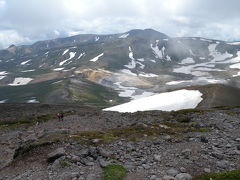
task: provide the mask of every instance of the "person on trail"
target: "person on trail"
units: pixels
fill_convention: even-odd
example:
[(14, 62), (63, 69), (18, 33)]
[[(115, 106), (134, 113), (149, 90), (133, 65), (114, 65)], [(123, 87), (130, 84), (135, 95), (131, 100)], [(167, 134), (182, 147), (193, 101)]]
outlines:
[(58, 118), (59, 121), (63, 121), (64, 115), (62, 112), (57, 114)]

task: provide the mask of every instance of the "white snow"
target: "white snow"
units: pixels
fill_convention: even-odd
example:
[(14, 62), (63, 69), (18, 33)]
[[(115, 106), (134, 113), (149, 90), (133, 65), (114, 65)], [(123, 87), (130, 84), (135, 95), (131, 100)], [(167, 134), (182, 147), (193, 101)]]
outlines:
[(32, 78), (30, 78), (18, 77), (14, 79), (13, 83), (7, 85), (13, 86), (16, 86), (25, 85), (29, 83), (29, 82), (33, 80)]
[(120, 72), (131, 75), (136, 76), (138, 75), (134, 73), (133, 73), (128, 69), (123, 69), (121, 70), (120, 71)]
[(158, 46), (158, 41), (155, 46), (155, 48), (152, 43), (151, 45), (151, 49), (152, 49), (154, 54), (156, 58), (163, 59), (164, 55), (165, 47), (163, 46), (160, 50)]
[(1, 80), (7, 76), (0, 76), (0, 80)]
[(136, 64), (140, 65), (140, 68), (143, 69), (144, 69), (145, 65), (139, 62), (136, 62)]
[(1, 70), (0, 75), (7, 75), (9, 73), (6, 71), (2, 71)]
[(27, 101), (27, 103), (39, 103), (39, 100), (38, 102), (34, 96), (33, 98)]
[(240, 42), (228, 42), (225, 44), (234, 45), (240, 45)]
[(0, 100), (0, 103), (4, 103), (9, 99), (4, 99), (6, 100)]
[(133, 100), (127, 103), (112, 107), (103, 110), (106, 111), (131, 112), (132, 114), (133, 112), (140, 111), (157, 110), (168, 111), (193, 108), (197, 107), (198, 104), (203, 100), (201, 96), (203, 96), (201, 92), (197, 90), (188, 90), (182, 89), (184, 90), (179, 90), (170, 92), (162, 93), (143, 98), (137, 100)]
[(217, 61), (224, 60), (228, 58), (230, 58), (234, 55), (227, 53), (229, 52), (224, 52), (226, 53), (222, 54), (216, 50), (216, 48), (218, 44), (210, 44), (208, 47), (209, 51), (209, 55), (213, 57), (214, 59), (212, 60)]
[(240, 76), (240, 72), (239, 72), (235, 75), (232, 76), (235, 77)]
[(81, 53), (77, 59), (79, 59), (84, 56), (85, 56), (85, 52), (84, 52), (82, 53)]
[(59, 63), (59, 66), (61, 66), (67, 62), (68, 61), (75, 57), (76, 53), (77, 52), (70, 52), (69, 55), (70, 57), (67, 59)]
[(65, 55), (69, 50), (70, 49), (66, 49), (63, 53), (62, 55)]
[(141, 58), (137, 59), (138, 61), (143, 62), (145, 61), (144, 58)]
[(60, 71), (64, 69), (65, 68), (57, 68), (53, 69), (53, 71)]
[(156, 61), (151, 59), (150, 60), (151, 62), (156, 63)]
[(90, 60), (89, 61), (95, 62), (101, 57), (105, 54), (103, 53), (101, 53), (101, 54), (97, 56)]
[(240, 63), (235, 64), (231, 65), (230, 64), (230, 68), (235, 69), (240, 69)]
[(200, 38), (201, 41), (212, 42), (214, 41), (208, 39)]
[(146, 77), (158, 77), (158, 75), (151, 73), (145, 73), (143, 72), (139, 74), (139, 76)]
[(133, 69), (136, 67), (136, 62), (133, 56), (133, 53), (131, 48), (129, 45), (129, 58), (131, 59), (131, 63), (130, 61), (128, 65), (123, 65), (128, 68)]
[(28, 70), (20, 71), (24, 73), (25, 72), (31, 72), (35, 71), (35, 69), (32, 69)]
[(95, 41), (98, 41), (100, 39), (97, 35), (95, 38)]
[(127, 34), (123, 34), (117, 38), (122, 38), (123, 39), (128, 37), (129, 36), (128, 32)]
[(166, 85), (177, 85), (183, 83), (188, 83), (193, 81), (191, 80), (187, 80), (185, 81), (171, 81), (166, 83)]
[(191, 64), (196, 62), (193, 60), (194, 59), (189, 57), (187, 58), (182, 60), (181, 63), (178, 64)]
[(31, 61), (31, 59), (29, 59), (29, 60), (21, 62), (21, 65), (24, 65)]

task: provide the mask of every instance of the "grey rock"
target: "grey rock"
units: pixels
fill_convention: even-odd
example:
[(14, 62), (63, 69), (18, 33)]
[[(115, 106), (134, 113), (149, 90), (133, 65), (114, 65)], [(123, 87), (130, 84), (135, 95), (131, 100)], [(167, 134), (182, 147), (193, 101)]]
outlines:
[(206, 137), (202, 136), (200, 137), (200, 141), (204, 143), (208, 143), (208, 139)]
[(85, 148), (86, 149), (82, 149), (79, 153), (79, 156), (84, 157), (88, 156), (89, 154), (89, 149)]
[(167, 175), (175, 177), (179, 172), (177, 169), (171, 168), (167, 170), (166, 173)]
[(179, 173), (181, 174), (177, 174), (175, 178), (177, 180), (192, 180), (192, 176), (190, 174), (186, 173)]
[(185, 173), (187, 172), (186, 168), (182, 167), (180, 167), (180, 172)]
[(64, 148), (59, 148), (54, 151), (48, 154), (48, 156), (47, 160), (49, 163), (54, 162), (54, 161), (62, 156), (64, 156), (66, 153)]
[(155, 154), (154, 156), (154, 160), (160, 162), (161, 160), (161, 155), (159, 155)]
[(157, 176), (156, 175), (152, 175), (150, 178), (150, 180), (156, 180)]
[(206, 173), (210, 173), (212, 171), (208, 168), (204, 168), (204, 172)]
[(172, 176), (164, 175), (163, 178), (163, 180), (177, 180)]
[(98, 149), (99, 155), (103, 156), (101, 157), (106, 157), (106, 158), (111, 156), (112, 154), (112, 153), (102, 148), (100, 148)]
[(240, 150), (240, 145), (237, 145), (237, 150)]
[(192, 152), (191, 149), (185, 149), (181, 152), (181, 156), (182, 154), (185, 158), (189, 158), (189, 156), (190, 156)]
[(107, 165), (111, 164), (106, 161), (102, 159), (99, 160), (99, 165), (103, 168), (107, 167)]
[(229, 165), (230, 163), (228, 161), (224, 160), (220, 161), (219, 161), (216, 163), (217, 167), (224, 169), (226, 169)]

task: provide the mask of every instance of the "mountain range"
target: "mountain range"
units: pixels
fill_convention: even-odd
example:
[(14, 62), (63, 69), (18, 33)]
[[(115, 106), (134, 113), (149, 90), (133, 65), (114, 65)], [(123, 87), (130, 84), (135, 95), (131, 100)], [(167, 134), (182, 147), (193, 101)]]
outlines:
[(102, 107), (110, 107), (118, 104), (164, 93), (183, 89), (200, 91), (202, 100), (197, 107), (230, 106), (240, 105), (239, 94), (240, 96), (240, 42), (229, 42), (198, 37), (170, 37), (167, 35), (151, 29), (140, 30), (136, 29), (124, 33), (105, 35), (88, 34), (37, 42), (31, 45), (16, 46), (12, 45), (6, 49), (0, 50), (0, 103), (75, 103), (93, 106)]

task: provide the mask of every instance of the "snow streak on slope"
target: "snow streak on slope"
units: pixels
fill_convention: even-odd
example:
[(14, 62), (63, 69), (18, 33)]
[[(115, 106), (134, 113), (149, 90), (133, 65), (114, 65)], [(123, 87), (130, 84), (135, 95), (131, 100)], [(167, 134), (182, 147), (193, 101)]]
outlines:
[(159, 51), (158, 44), (159, 41), (157, 39), (156, 44), (154, 48), (152, 43), (151, 45), (151, 49), (152, 49), (154, 54), (156, 58), (163, 59), (164, 55), (165, 47), (162, 47), (161, 51), (160, 49)]
[(103, 53), (101, 53), (101, 54), (97, 56), (90, 60), (90, 61), (95, 62), (101, 57), (105, 54)]
[(178, 64), (191, 64), (196, 62), (193, 60), (194, 59), (189, 57), (187, 58), (182, 60), (181, 63)]
[(81, 53), (77, 59), (79, 59), (84, 56), (85, 56), (85, 52), (84, 52), (82, 53)]
[(1, 70), (0, 75), (7, 75), (8, 74), (7, 71), (2, 71)]
[(201, 96), (203, 96), (201, 92), (197, 90), (188, 90), (182, 89), (184, 90), (180, 90), (169, 92), (159, 94), (148, 97), (142, 98), (137, 100), (133, 100), (127, 103), (112, 107), (103, 110), (106, 111), (111, 111), (126, 112), (130, 112), (132, 113), (138, 111), (159, 110), (168, 111), (193, 108), (197, 107), (198, 104), (203, 100)]
[(131, 48), (129, 45), (129, 58), (131, 59), (131, 63), (130, 61), (128, 65), (123, 65), (128, 68), (133, 69), (136, 67), (136, 62), (134, 58), (133, 57), (133, 53)]
[(65, 55), (69, 50), (70, 49), (66, 49), (63, 53), (62, 55)]
[(68, 61), (75, 57), (76, 53), (77, 52), (71, 52), (69, 53), (70, 57), (69, 58), (59, 63), (59, 66), (61, 66), (67, 62)]
[(122, 38), (123, 39), (128, 37), (130, 35), (128, 34), (124, 34), (120, 36), (117, 38)]
[(13, 83), (7, 85), (13, 86), (16, 86), (25, 85), (29, 83), (29, 82), (33, 80), (32, 78), (28, 78), (18, 77), (19, 78), (15, 78), (15, 80), (13, 82)]
[(23, 65), (24, 65), (31, 61), (31, 59), (26, 61), (25, 61), (20, 64)]
[(235, 69), (240, 69), (240, 63), (236, 63), (238, 64), (234, 64), (229, 67)]

